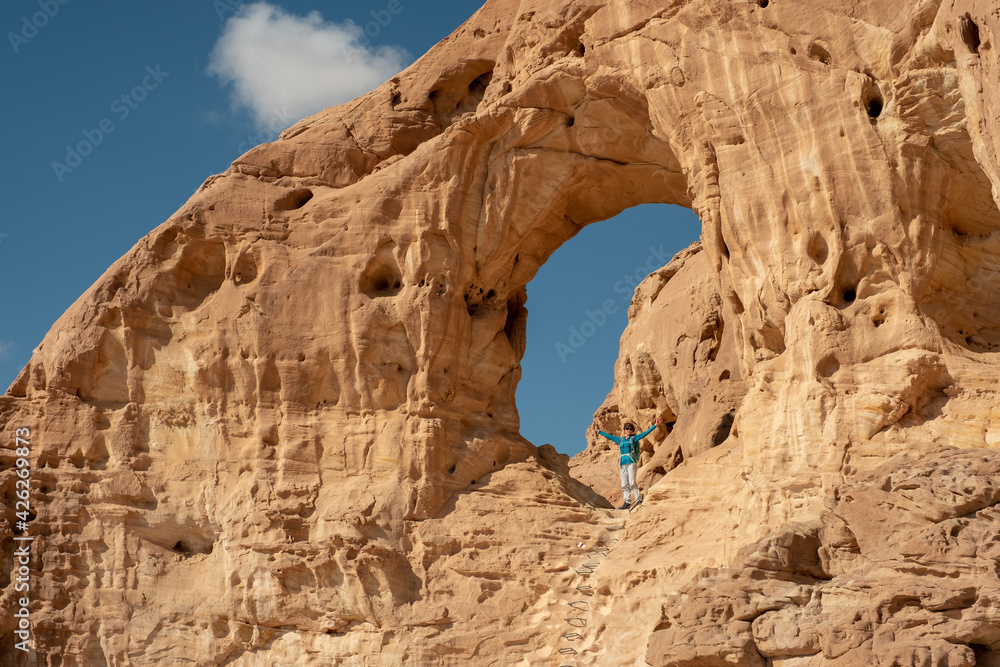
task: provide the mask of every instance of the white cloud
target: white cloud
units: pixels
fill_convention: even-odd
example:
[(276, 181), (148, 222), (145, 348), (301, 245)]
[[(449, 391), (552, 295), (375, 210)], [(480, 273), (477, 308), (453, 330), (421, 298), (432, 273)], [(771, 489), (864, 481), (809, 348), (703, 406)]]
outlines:
[(322, 15), (315, 11), (304, 17), (293, 15), (265, 1), (243, 6), (226, 22), (210, 56), (208, 72), (233, 86), (234, 101), (250, 110), (260, 128), (279, 125), (286, 127), (300, 118), (352, 99), (375, 88), (403, 69), (409, 60), (409, 55), (401, 48), (389, 46), (374, 47), (362, 28), (350, 21), (338, 23), (324, 21)]
[(0, 340), (0, 359), (4, 359), (11, 355), (10, 354), (14, 350), (16, 346), (13, 341), (6, 341)]

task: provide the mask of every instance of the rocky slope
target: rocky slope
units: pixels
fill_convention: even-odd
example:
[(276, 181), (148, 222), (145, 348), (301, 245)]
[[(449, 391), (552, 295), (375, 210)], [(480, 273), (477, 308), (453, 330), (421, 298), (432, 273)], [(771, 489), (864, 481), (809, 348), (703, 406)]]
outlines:
[[(407, 70), (367, 96), (305, 119), (206, 182), (179, 211), (117, 262), (56, 323), (0, 403), (3, 609), (15, 609), (16, 429), (32, 433), (32, 650), (27, 660), (40, 665), (227, 664), (476, 665), (994, 665), (998, 662), (997, 382), (1000, 180), (995, 6), (982, 0), (722, 1), (490, 0), (473, 18)], [(514, 393), (525, 342), (525, 285), (551, 253), (584, 226), (646, 201), (690, 205), (703, 220), (703, 240), (637, 289), (611, 396), (597, 413), (602, 425), (667, 416), (671, 431), (650, 439), (642, 472), (648, 500), (634, 515), (622, 515), (570, 475), (566, 458), (520, 438)], [(594, 442), (573, 467), (586, 480), (613, 473)], [(10, 613), (0, 620), (5, 643), (16, 625)], [(3, 664), (24, 658), (4, 644)]]

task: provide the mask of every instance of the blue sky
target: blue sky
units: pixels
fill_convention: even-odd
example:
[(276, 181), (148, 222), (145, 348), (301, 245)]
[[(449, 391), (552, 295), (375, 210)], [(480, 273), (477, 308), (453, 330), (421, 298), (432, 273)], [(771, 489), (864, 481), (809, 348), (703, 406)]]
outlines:
[[(180, 207), (208, 176), (220, 172), (251, 146), (270, 140), (301, 117), (352, 98), (379, 85), (453, 31), (481, 5), (475, 0), (357, 0), (351, 3), (289, 0), (253, 4), (236, 0), (177, 0), (171, 3), (65, 0), (7, 0), (0, 9), (4, 126), (7, 130), (6, 157), (0, 164), (5, 213), (0, 220), (0, 385), (9, 386), (55, 320), (117, 259)], [(699, 236), (695, 214), (674, 207), (650, 206), (630, 210), (611, 221), (588, 227), (556, 253), (530, 285), (528, 346), (518, 398), (523, 434), (537, 444), (550, 443), (571, 455), (584, 446), (583, 431), (609, 389), (628, 298), (615, 284), (654, 254), (673, 254)], [(609, 298), (621, 306), (576, 350), (570, 338)]]

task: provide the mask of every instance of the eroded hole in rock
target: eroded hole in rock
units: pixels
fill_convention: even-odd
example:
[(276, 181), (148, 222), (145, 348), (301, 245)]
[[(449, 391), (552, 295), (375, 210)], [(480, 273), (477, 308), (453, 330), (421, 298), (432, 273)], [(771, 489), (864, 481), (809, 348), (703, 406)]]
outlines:
[(869, 99), (867, 107), (868, 115), (872, 118), (877, 118), (882, 114), (883, 102), (879, 97), (874, 97)]
[(809, 57), (822, 63), (828, 65), (831, 63), (831, 57), (827, 49), (817, 42), (814, 42), (810, 44), (808, 52)]
[(764, 8), (768, 7), (769, 3), (769, 0), (757, 0), (757, 3), (760, 8)]
[(835, 355), (828, 355), (821, 360), (817, 366), (817, 372), (821, 377), (828, 378), (835, 374), (840, 368), (840, 364)]
[(970, 643), (968, 645), (973, 652), (976, 661), (975, 665), (996, 665), (1000, 660), (1000, 650), (993, 651), (986, 644)]
[(723, 416), (715, 431), (712, 440), (712, 448), (721, 444), (729, 438), (735, 418), (735, 414), (731, 412)]
[(80, 469), (84, 468), (86, 461), (85, 456), (83, 452), (78, 450), (66, 459), (71, 462), (75, 468)]
[(85, 401), (93, 403), (103, 403), (123, 405), (129, 401), (129, 391), (127, 381), (128, 360), (126, 350), (120, 339), (120, 334), (111, 330), (106, 330), (101, 334), (97, 346), (77, 356), (66, 368), (74, 373), (79, 383), (75, 390), (76, 396)]
[(844, 289), (842, 293), (843, 301), (844, 303), (849, 305), (855, 301), (857, 296), (856, 291), (853, 287), (849, 287)]
[(811, 239), (808, 248), (808, 253), (811, 259), (821, 266), (825, 263), (829, 255), (829, 247), (823, 235), (816, 231)]
[(313, 198), (313, 192), (308, 189), (296, 189), (280, 198), (275, 203), (275, 209), (285, 211), (296, 210), (301, 208), (309, 201)]
[[(135, 526), (135, 530), (141, 539), (156, 545), (165, 550), (180, 554), (186, 558), (192, 556), (202, 554), (211, 554), (214, 549), (214, 537), (204, 524), (189, 522), (180, 523), (173, 517), (168, 517), (164, 522), (151, 524), (145, 519), (140, 519)], [(156, 502), (147, 488), (145, 492), (150, 494), (153, 508)]]
[(492, 79), (493, 73), (493, 69), (477, 77), (470, 83), (468, 87), (470, 94), (482, 96), (485, 92)]
[(248, 251), (240, 255), (234, 264), (232, 278), (233, 282), (238, 285), (245, 285), (254, 282), (258, 276), (257, 264), (253, 253)]
[(226, 276), (226, 251), (224, 243), (220, 240), (182, 238), (178, 240), (182, 244), (179, 257), (171, 267), (159, 276), (150, 286), (153, 298), (152, 309), (159, 314), (169, 316), (196, 309), (223, 284)]
[(402, 273), (394, 256), (395, 244), (390, 242), (382, 246), (369, 262), (362, 275), (360, 286), (362, 292), (372, 298), (394, 296), (401, 290), (402, 282)]
[(447, 78), (437, 81), (428, 95), (428, 99), (432, 102), (439, 121), (443, 125), (447, 125), (456, 117), (468, 112), (475, 111), (484, 98), (486, 91), (492, 80), (495, 64), (492, 60), (477, 60), (464, 61), (457, 71), (448, 72)]
[(883, 111), (884, 100), (880, 90), (876, 84), (872, 83), (865, 96), (864, 106), (868, 115), (873, 121), (879, 118)]
[(182, 230), (180, 227), (171, 227), (154, 240), (152, 250), (161, 260), (165, 260), (174, 255), (179, 247), (178, 238)]
[(960, 18), (960, 32), (963, 41), (972, 53), (978, 54), (980, 45), (980, 33), (978, 25), (974, 22), (969, 12)]

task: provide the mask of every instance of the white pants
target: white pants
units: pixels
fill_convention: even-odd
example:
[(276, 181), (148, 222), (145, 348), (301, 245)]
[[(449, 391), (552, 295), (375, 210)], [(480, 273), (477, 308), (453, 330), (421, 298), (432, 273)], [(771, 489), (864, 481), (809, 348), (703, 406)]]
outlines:
[(620, 478), (623, 497), (623, 502), (629, 502), (629, 491), (631, 491), (634, 497), (634, 501), (638, 501), (642, 498), (636, 481), (637, 469), (637, 463), (624, 464), (620, 466)]

